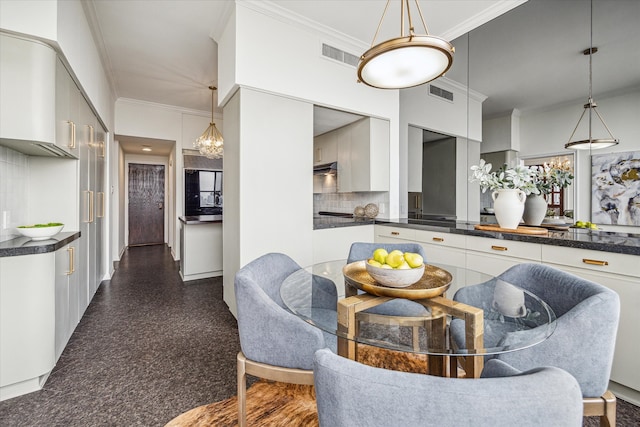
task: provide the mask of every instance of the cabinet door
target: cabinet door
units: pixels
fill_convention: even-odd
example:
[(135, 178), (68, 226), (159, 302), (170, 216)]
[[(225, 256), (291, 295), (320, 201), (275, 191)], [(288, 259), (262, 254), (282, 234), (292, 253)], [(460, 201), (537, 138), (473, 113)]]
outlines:
[(55, 252), (55, 360), (59, 358), (69, 338), (70, 310), (70, 299), (69, 276), (73, 273), (72, 258), (72, 251), (69, 250), (70, 246), (67, 246)]
[(370, 159), (369, 174), (369, 184), (368, 191), (389, 191), (390, 165), (389, 167), (390, 139), (390, 126), (389, 121), (375, 118), (369, 118), (370, 125), (369, 158)]
[(79, 147), (79, 187), (80, 211), (79, 215), (81, 236), (79, 245), (80, 249), (78, 270), (79, 274), (78, 281), (79, 310), (81, 318), (92, 297), (92, 283), (95, 276), (95, 252), (95, 158), (95, 151), (92, 147), (95, 139), (95, 119), (89, 106), (84, 100), (80, 106), (80, 125), (77, 129), (77, 136)]
[(23, 145), (29, 145), (30, 140), (51, 143), (55, 142), (55, 83), (56, 53), (51, 47), (39, 42), (27, 40), (7, 34), (0, 33), (0, 103), (0, 139), (12, 140), (17, 144), (14, 148), (20, 151), (20, 143), (24, 141)]
[(105, 166), (106, 154), (107, 134), (102, 125), (96, 122), (96, 142), (93, 148), (95, 152), (95, 167), (96, 171), (95, 176), (95, 246), (95, 261), (96, 265), (95, 274), (95, 285), (94, 294), (101, 282), (105, 274), (105, 265), (103, 261), (103, 241), (106, 234), (105, 229), (106, 203)]
[(77, 127), (80, 123), (78, 122), (79, 108), (79, 103), (81, 95), (79, 90), (60, 59), (58, 59), (56, 66), (56, 138), (55, 142), (57, 146), (76, 157), (78, 157), (79, 150), (76, 137)]
[(332, 131), (318, 136), (314, 138), (314, 165), (336, 162), (338, 160), (337, 147), (337, 139), (336, 132)]
[(336, 135), (337, 158), (338, 162), (337, 187), (339, 192), (352, 192), (352, 160), (351, 137), (351, 133), (348, 126), (346, 126), (335, 131)]

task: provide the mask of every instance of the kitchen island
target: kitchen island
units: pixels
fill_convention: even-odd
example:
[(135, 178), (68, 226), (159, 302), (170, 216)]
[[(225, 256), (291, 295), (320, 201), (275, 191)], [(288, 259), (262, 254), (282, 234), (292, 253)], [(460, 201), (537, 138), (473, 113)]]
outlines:
[(180, 224), (180, 276), (184, 282), (223, 275), (223, 264), (222, 215), (200, 215), (198, 216), (179, 216)]

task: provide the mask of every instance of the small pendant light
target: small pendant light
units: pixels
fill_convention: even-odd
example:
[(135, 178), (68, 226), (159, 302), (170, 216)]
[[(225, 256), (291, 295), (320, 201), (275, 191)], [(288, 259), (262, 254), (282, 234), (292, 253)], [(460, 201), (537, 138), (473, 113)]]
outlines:
[(212, 92), (212, 106), (211, 121), (209, 126), (199, 138), (194, 142), (194, 147), (198, 149), (201, 154), (211, 159), (218, 159), (223, 157), (223, 136), (216, 127), (213, 117), (214, 117), (214, 94), (217, 88), (213, 86), (209, 86), (209, 88)]

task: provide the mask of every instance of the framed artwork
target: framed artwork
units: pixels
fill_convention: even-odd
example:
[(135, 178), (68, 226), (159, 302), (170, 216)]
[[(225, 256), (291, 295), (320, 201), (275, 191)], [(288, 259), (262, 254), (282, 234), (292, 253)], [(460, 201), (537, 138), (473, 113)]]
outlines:
[(597, 224), (627, 225), (640, 226), (640, 151), (614, 153), (599, 155), (592, 155), (592, 195), (591, 199), (592, 209), (592, 217), (591, 221)]

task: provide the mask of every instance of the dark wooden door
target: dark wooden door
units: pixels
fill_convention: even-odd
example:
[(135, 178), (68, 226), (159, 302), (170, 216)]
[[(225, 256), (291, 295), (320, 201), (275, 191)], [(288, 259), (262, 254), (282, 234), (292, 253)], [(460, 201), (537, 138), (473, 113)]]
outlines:
[(129, 183), (128, 188), (129, 206), (128, 210), (129, 216), (129, 245), (148, 245), (164, 243), (164, 179), (165, 173), (163, 165), (136, 164), (130, 163), (129, 168)]

